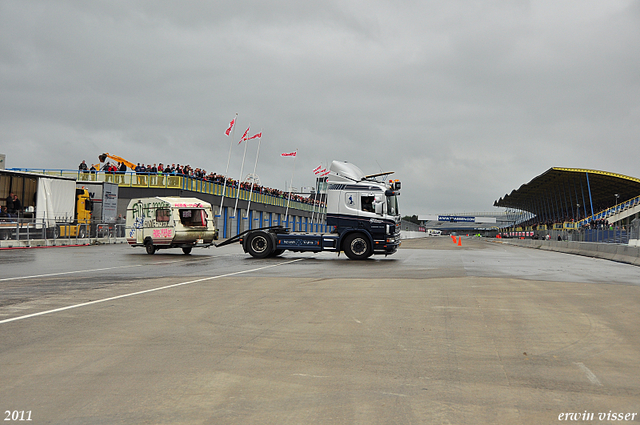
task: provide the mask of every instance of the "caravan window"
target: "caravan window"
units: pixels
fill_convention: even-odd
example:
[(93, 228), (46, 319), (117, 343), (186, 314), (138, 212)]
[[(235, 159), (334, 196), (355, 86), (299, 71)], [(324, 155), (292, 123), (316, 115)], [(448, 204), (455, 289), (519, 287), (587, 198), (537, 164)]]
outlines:
[(170, 221), (171, 211), (170, 209), (157, 209), (156, 212), (156, 221), (159, 222), (165, 222), (165, 223)]
[(207, 214), (204, 209), (179, 209), (181, 223), (185, 226), (207, 226)]

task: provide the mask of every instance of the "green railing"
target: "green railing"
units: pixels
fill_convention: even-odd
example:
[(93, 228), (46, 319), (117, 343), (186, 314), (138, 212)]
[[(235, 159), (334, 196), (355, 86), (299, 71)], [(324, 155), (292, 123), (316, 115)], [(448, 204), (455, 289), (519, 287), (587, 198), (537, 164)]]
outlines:
[[(82, 172), (75, 170), (29, 169), (14, 169), (14, 170), (75, 179), (79, 182), (108, 182), (118, 184), (119, 187), (152, 188), (163, 188), (187, 190), (199, 193), (222, 196), (224, 188), (222, 184), (181, 175), (167, 174), (138, 174), (134, 172), (116, 173), (108, 173), (103, 171), (91, 172)], [(282, 197), (248, 191), (241, 188), (239, 195), (237, 188), (227, 186), (224, 197), (249, 201), (250, 196), (252, 203), (277, 206), (286, 208), (288, 200)], [(312, 204), (291, 200), (289, 204), (290, 209), (313, 212), (314, 208)]]

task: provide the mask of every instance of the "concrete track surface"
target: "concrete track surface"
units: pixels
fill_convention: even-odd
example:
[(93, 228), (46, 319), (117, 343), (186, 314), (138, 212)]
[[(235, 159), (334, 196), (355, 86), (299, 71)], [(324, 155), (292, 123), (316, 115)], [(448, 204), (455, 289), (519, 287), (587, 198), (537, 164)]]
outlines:
[(286, 253), (280, 258), (256, 260), (243, 253), (238, 245), (197, 251), (187, 257), (178, 250), (146, 255), (143, 250), (121, 245), (0, 251), (0, 413), (5, 424), (27, 414), (34, 424), (553, 424), (579, 413), (582, 423), (630, 423), (640, 421), (640, 268), (609, 261), (498, 244), (467, 238), (458, 246), (447, 237), (405, 241), (397, 254), (356, 263), (333, 253), (311, 254)]

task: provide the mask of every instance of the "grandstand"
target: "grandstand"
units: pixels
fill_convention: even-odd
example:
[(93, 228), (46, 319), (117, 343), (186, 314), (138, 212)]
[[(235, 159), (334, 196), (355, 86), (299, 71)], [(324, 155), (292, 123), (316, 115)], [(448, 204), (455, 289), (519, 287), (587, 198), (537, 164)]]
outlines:
[(555, 167), (548, 170), (505, 196), (494, 202), (494, 206), (515, 209), (525, 212), (529, 216), (527, 220), (515, 225), (518, 231), (548, 232), (552, 230), (566, 232), (585, 229), (622, 230), (628, 229), (632, 221), (640, 216), (640, 179), (614, 173), (588, 169), (562, 168)]

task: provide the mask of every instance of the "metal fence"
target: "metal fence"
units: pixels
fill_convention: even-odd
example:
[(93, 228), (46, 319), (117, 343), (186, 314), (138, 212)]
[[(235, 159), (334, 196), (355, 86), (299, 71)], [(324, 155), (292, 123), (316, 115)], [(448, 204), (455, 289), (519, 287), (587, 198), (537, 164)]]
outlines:
[(542, 239), (562, 241), (590, 242), (620, 244), (628, 244), (630, 239), (634, 239), (633, 233), (630, 229), (615, 227), (613, 228), (589, 229), (565, 230), (554, 230), (535, 232), (533, 239)]
[(118, 184), (119, 187), (152, 188), (160, 188), (179, 189), (220, 196), (224, 194), (225, 198), (237, 198), (244, 201), (250, 200), (255, 203), (285, 207), (292, 209), (311, 212), (320, 209), (324, 213), (325, 209), (313, 204), (310, 200), (303, 202), (294, 199), (288, 200), (286, 191), (276, 195), (269, 193), (264, 193), (254, 190), (237, 189), (237, 185), (226, 184), (226, 187), (221, 183), (179, 174), (161, 174), (139, 173), (129, 171), (112, 173), (103, 171), (83, 172), (78, 170), (40, 169), (14, 169), (21, 171), (30, 172), (53, 176), (68, 177), (76, 179), (78, 183), (87, 182), (108, 182)]
[(640, 218), (637, 218), (632, 221), (631, 222), (629, 228), (629, 239), (637, 241), (640, 240)]
[(124, 223), (78, 223), (77, 221), (69, 222), (57, 222), (53, 224), (54, 220), (49, 220), (31, 218), (15, 217), (4, 217), (0, 219), (0, 241), (52, 240), (82, 241), (86, 243), (86, 239), (95, 238), (105, 238), (109, 239), (113, 238), (124, 237)]

